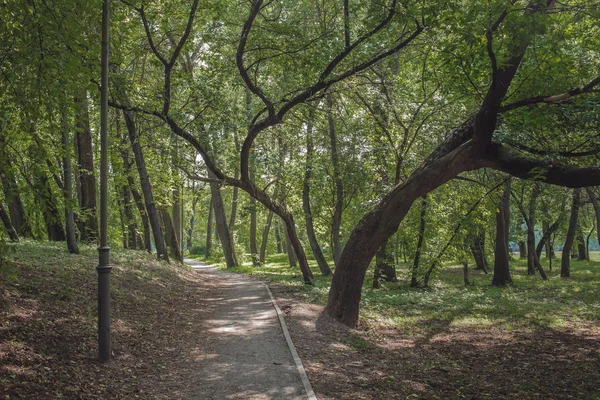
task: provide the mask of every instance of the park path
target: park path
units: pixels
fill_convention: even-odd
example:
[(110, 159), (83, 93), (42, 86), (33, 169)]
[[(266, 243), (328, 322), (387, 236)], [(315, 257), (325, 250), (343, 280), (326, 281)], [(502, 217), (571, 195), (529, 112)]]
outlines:
[(214, 268), (196, 260), (186, 259), (185, 262), (200, 273), (216, 279), (219, 283), (218, 288), (206, 300), (212, 311), (208, 318), (200, 322), (206, 335), (202, 347), (204, 353), (199, 361), (200, 371), (196, 382), (191, 382), (194, 388), (192, 399), (236, 399), (269, 400), (273, 399), (306, 400), (307, 395), (297, 368), (286, 342), (279, 320), (266, 288), (262, 283), (241, 275), (218, 271)]

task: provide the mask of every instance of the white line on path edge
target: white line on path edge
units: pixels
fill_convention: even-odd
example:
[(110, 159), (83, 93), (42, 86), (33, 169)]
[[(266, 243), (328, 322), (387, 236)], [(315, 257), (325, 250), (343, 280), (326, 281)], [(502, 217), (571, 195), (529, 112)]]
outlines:
[(288, 329), (281, 310), (275, 300), (268, 286), (263, 281), (262, 283), (266, 289), (269, 295), (273, 305), (276, 311), (285, 338), (290, 351), (293, 358), (306, 392), (309, 400), (318, 400), (312, 388), (311, 384), (298, 354), (290, 336)]

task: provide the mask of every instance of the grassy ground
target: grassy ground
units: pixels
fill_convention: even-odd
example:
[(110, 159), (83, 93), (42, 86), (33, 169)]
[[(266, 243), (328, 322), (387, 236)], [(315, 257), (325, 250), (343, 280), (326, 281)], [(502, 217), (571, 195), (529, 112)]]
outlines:
[[(510, 287), (498, 288), (490, 286), (491, 272), (487, 275), (480, 271), (470, 271), (470, 286), (464, 286), (462, 266), (450, 265), (443, 267), (432, 281), (429, 289), (415, 289), (408, 286), (410, 273), (407, 265), (401, 265), (397, 271), (400, 282), (384, 284), (382, 289), (372, 290), (372, 271), (368, 270), (363, 291), (361, 315), (365, 323), (374, 322), (426, 330), (428, 320), (444, 320), (451, 324), (483, 326), (488, 325), (501, 326), (509, 329), (516, 326), (543, 327), (557, 328), (584, 322), (598, 323), (600, 319), (600, 298), (596, 295), (600, 285), (600, 252), (592, 252), (590, 262), (571, 260), (571, 279), (560, 278), (560, 259), (554, 260), (553, 270), (548, 272), (547, 259), (541, 259), (549, 278), (546, 282), (537, 275), (531, 276), (527, 274), (526, 260), (512, 259), (511, 269), (514, 285)], [(284, 254), (268, 256), (266, 264), (259, 268), (254, 268), (249, 264), (227, 270), (233, 272), (254, 275), (297, 289), (307, 301), (325, 305), (331, 280), (320, 275), (316, 265), (311, 262), (311, 268), (316, 279), (315, 288), (303, 285), (299, 269), (291, 269)]]

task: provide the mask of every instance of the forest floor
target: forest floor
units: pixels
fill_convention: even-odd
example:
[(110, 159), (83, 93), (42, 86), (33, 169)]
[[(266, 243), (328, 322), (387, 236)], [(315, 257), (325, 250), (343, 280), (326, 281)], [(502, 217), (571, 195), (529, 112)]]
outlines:
[[(514, 272), (515, 288), (489, 288), (489, 275), (472, 274), (473, 286), (461, 286), (461, 268), (446, 267), (429, 289), (410, 289), (404, 281), (376, 290), (364, 289), (360, 328), (353, 331), (320, 315), (330, 280), (318, 277), (315, 289), (302, 286), (297, 271), (283, 265), (281, 256), (275, 256), (263, 268), (235, 270), (255, 274), (272, 281), (271, 288), (285, 314), (292, 337), (319, 399), (390, 399), (509, 398), (600, 399), (600, 305), (598, 299), (600, 263), (574, 263), (572, 279), (561, 280), (553, 270), (547, 283), (523, 273), (523, 263), (515, 262)], [(10, 265), (0, 265), (0, 399), (196, 399), (199, 365), (211, 354), (208, 342), (213, 335), (202, 322), (214, 317), (219, 301), (213, 301), (226, 283), (220, 278), (178, 265), (157, 262), (143, 252), (111, 250), (112, 282), (113, 359), (107, 364), (96, 361), (96, 274), (97, 254), (95, 248), (82, 246), (82, 255), (67, 255), (63, 244), (25, 242), (11, 246)]]
[(316, 288), (303, 287), (298, 281), (300, 273), (286, 265), (285, 258), (281, 257), (259, 269), (240, 268), (235, 270), (278, 281), (271, 288), (285, 314), (290, 331), (318, 398), (323, 400), (342, 399), (600, 399), (600, 262), (573, 262), (571, 279), (561, 279), (556, 269), (548, 272), (550, 280), (544, 282), (537, 276), (528, 276), (523, 260), (513, 260), (513, 278), (515, 286), (501, 289), (489, 287), (491, 276), (479, 271), (471, 271), (471, 286), (462, 286), (462, 267), (447, 266), (436, 278), (430, 289), (413, 289), (401, 278), (409, 275), (408, 268), (398, 270), (401, 282), (386, 285), (378, 290), (369, 289), (369, 280), (365, 285), (359, 329), (349, 329), (321, 315), (329, 283), (328, 278), (318, 277)]

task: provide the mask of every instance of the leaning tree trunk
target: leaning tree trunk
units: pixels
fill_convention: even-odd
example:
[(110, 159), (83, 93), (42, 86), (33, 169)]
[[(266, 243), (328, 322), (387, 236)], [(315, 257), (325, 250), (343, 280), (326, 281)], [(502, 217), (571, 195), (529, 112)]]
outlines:
[(63, 164), (64, 178), (64, 186), (63, 190), (64, 194), (64, 200), (66, 228), (66, 235), (68, 251), (73, 254), (79, 254), (78, 244), (77, 243), (76, 232), (72, 200), (72, 176), (71, 155), (69, 145), (69, 126), (67, 114), (63, 110), (62, 117), (64, 125), (62, 135)]
[(570, 277), (570, 257), (571, 251), (575, 237), (577, 226), (577, 222), (580, 203), (580, 189), (574, 189), (573, 193), (571, 211), (568, 230), (563, 248), (561, 259), (561, 269), (560, 276), (564, 278)]
[(134, 122), (131, 113), (127, 111), (123, 111), (135, 160), (138, 170), (141, 185), (145, 203), (145, 208), (147, 212), (150, 224), (151, 225), (158, 258), (169, 261), (167, 249), (164, 236), (161, 227), (159, 214), (155, 203), (142, 149)]
[[(138, 209), (142, 223), (143, 233), (144, 249), (150, 253), (152, 250), (151, 234), (150, 221), (144, 203), (142, 196), (137, 189), (134, 178), (132, 174), (132, 168), (128, 150), (126, 146), (127, 138), (122, 136), (121, 142), (122, 146), (120, 151), (125, 170), (127, 182), (127, 187), (130, 191), (137, 209)], [(137, 229), (136, 231), (136, 237), (137, 235)]]
[(5, 230), (9, 236), (10, 240), (14, 242), (18, 242), (19, 238), (17, 233), (12, 224), (8, 214), (5, 209), (2, 203), (0, 203), (0, 218), (2, 221), (5, 228)]
[(291, 268), (295, 268), (297, 265), (297, 258), (289, 236), (289, 232), (287, 226), (288, 225), (284, 225), (284, 241), (286, 250), (286, 254), (287, 254), (290, 267)]
[(429, 159), (407, 179), (402, 183), (394, 187), (369, 213), (362, 217), (352, 232), (345, 246), (333, 277), (327, 305), (325, 309), (326, 313), (340, 322), (349, 326), (355, 326), (358, 320), (360, 298), (365, 275), (370, 263), (376, 252), (398, 228), (399, 224), (404, 218), (415, 200), (447, 182), (461, 172), (473, 169), (478, 167), (477, 161), (472, 158), (471, 147), (469, 143), (455, 147), (451, 141), (453, 149), (445, 155)]
[(411, 280), (410, 287), (418, 287), (418, 282), (417, 277), (419, 266), (421, 253), (423, 245), (426, 225), (427, 198), (425, 194), (422, 198), (421, 205), (420, 224), (418, 240), (414, 258), (411, 276)]
[(508, 237), (510, 217), (510, 182), (508, 180), (496, 214), (496, 237), (495, 256), (494, 269), (492, 281), (492, 286), (501, 286), (512, 285), (512, 280), (509, 267), (509, 250)]
[(326, 94), (327, 107), (328, 111), (329, 135), (331, 147), (331, 156), (336, 194), (335, 199), (334, 212), (332, 220), (332, 240), (334, 261), (337, 266), (342, 251), (340, 235), (343, 207), (343, 186), (338, 157), (337, 141), (335, 121), (332, 114), (333, 108), (333, 103), (331, 93)]
[(306, 147), (307, 151), (306, 156), (305, 172), (303, 186), (302, 202), (305, 219), (306, 230), (312, 252), (318, 264), (320, 271), (323, 276), (331, 276), (332, 272), (322, 252), (315, 233), (314, 229), (312, 213), (310, 202), (310, 189), (314, 148), (312, 137), (314, 114), (314, 109), (311, 109), (310, 112), (306, 135), (307, 140)]
[[(221, 243), (227, 267), (228, 269), (239, 265), (232, 237), (229, 231), (220, 189), (217, 183), (210, 183), (213, 207), (217, 232)], [(213, 173), (209, 170), (209, 178), (214, 179), (216, 178)]]
[(96, 243), (98, 239), (97, 195), (97, 191), (94, 164), (94, 157), (91, 132), (89, 122), (87, 92), (85, 89), (79, 98), (75, 99), (77, 111), (76, 114), (76, 143), (77, 149), (76, 153), (78, 157), (79, 184), (80, 192), (78, 193), (80, 210), (80, 228), (81, 240), (88, 243)]

